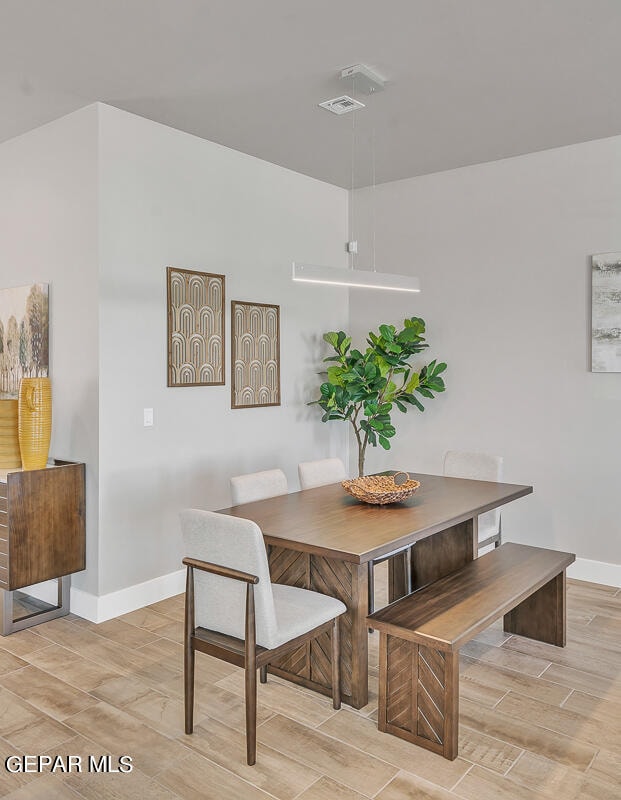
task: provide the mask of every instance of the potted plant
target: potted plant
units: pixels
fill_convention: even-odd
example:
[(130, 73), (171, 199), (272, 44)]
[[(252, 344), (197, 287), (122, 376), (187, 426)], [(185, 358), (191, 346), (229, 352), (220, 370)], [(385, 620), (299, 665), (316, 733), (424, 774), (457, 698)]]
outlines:
[(363, 476), (367, 445), (375, 446), (379, 443), (387, 451), (396, 432), (390, 416), (395, 406), (403, 414), (412, 406), (423, 412), (425, 408), (417, 395), (429, 399), (446, 389), (441, 375), (448, 365), (435, 359), (418, 370), (414, 369), (411, 360), (429, 346), (424, 339), (425, 321), (419, 317), (404, 319), (403, 329), (398, 331), (394, 325), (380, 325), (377, 333), (369, 332), (366, 351), (351, 349), (351, 337), (341, 331), (324, 333), (323, 338), (336, 353), (323, 360), (334, 363), (327, 369), (327, 379), (320, 387), (320, 398), (309, 403), (318, 405), (323, 411), (322, 421), (341, 420), (352, 424), (358, 447), (358, 475)]

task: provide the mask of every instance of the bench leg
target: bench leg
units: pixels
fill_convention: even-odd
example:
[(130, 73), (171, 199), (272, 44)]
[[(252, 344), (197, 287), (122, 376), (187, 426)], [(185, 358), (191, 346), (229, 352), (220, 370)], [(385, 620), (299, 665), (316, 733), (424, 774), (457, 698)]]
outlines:
[(566, 646), (566, 577), (563, 571), (509, 612), (504, 617), (504, 632), (520, 635), (558, 646)]
[(459, 652), (446, 652), (421, 645), (380, 632), (380, 662), (378, 720), (379, 731), (387, 732), (437, 753), (451, 760), (455, 759), (458, 753), (459, 685)]

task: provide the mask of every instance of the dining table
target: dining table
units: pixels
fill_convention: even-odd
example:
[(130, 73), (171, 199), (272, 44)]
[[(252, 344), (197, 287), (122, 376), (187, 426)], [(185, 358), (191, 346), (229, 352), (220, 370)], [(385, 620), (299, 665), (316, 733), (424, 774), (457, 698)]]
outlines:
[[(336, 597), (348, 607), (340, 622), (342, 700), (356, 709), (368, 704), (368, 564), (399, 550), (389, 560), (389, 601), (393, 601), (447, 575), (477, 557), (478, 543), (477, 519), (479, 515), (532, 493), (532, 486), (475, 480), (409, 472), (411, 478), (421, 483), (416, 493), (404, 501), (385, 505), (364, 504), (347, 494), (339, 482), (221, 509), (221, 513), (252, 520), (261, 528), (267, 547), (272, 581), (313, 590)], [(331, 693), (330, 634), (326, 633), (270, 665), (269, 672), (325, 694)]]

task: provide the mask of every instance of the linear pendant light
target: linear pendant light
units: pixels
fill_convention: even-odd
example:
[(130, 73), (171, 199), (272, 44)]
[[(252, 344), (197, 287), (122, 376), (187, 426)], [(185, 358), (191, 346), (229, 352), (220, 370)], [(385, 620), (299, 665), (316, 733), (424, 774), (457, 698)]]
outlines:
[[(366, 106), (362, 103), (345, 95), (319, 104), (322, 107), (339, 115), (353, 111), (352, 122), (350, 227), (350, 237), (353, 241), (347, 242), (347, 250), (351, 255), (349, 269), (292, 262), (292, 280), (298, 282), (358, 288), (405, 292), (421, 292), (419, 278), (409, 275), (377, 272), (375, 268), (375, 207), (373, 203), (373, 270), (355, 268), (355, 255), (357, 251), (357, 244), (353, 236), (353, 208), (355, 145), (355, 111)], [(340, 78), (352, 78), (352, 94), (354, 94), (356, 77), (361, 82), (361, 86), (370, 94), (383, 88), (385, 81), (365, 65), (359, 64), (342, 70)], [(375, 137), (373, 132), (372, 153), (373, 197), (375, 193), (376, 182), (375, 175)]]
[(418, 278), (412, 276), (371, 271), (370, 270), (339, 268), (306, 264), (293, 261), (292, 281), (360, 288), (375, 289), (408, 292), (420, 292), (420, 286)]

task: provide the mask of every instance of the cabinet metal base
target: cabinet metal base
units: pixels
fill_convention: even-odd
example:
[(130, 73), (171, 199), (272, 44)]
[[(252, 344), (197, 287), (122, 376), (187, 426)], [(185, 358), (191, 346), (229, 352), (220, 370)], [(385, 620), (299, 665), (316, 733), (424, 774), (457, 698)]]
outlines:
[[(23, 594), (17, 590), (15, 591), (0, 590), (0, 609), (1, 635), (5, 636), (47, 621), (60, 617), (68, 615), (70, 611), (70, 592), (71, 576), (67, 575), (57, 579), (58, 592), (56, 605), (52, 605)], [(27, 597), (26, 603), (16, 599), (16, 595)], [(21, 606), (24, 611), (16, 616), (16, 606)]]

